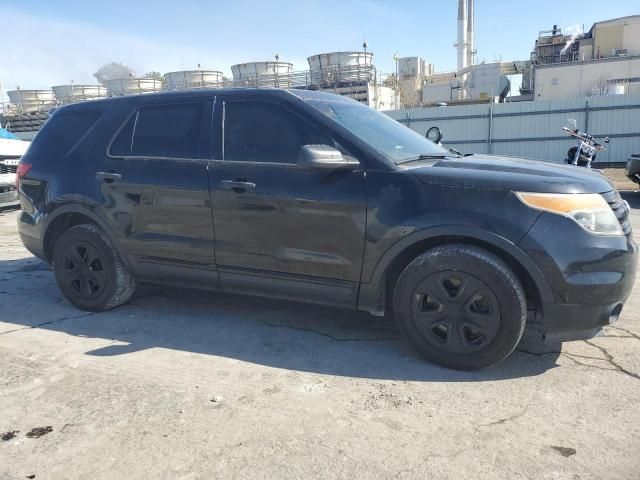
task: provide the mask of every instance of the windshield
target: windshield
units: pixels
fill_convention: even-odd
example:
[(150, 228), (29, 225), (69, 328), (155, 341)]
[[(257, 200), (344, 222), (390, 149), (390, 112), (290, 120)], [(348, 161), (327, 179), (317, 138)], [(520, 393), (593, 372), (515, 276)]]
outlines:
[(309, 104), (342, 126), (394, 162), (399, 163), (432, 156), (445, 156), (451, 154), (444, 148), (439, 146), (384, 114), (371, 108), (356, 102), (338, 101), (331, 101), (314, 99), (308, 100)]

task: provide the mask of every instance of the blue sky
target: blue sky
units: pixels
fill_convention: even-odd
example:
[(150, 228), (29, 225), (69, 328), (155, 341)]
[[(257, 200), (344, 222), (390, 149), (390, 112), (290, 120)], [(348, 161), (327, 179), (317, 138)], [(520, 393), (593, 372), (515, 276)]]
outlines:
[[(0, 59), (0, 81), (6, 91), (19, 85), (23, 88), (45, 88), (55, 84), (93, 82), (92, 75), (102, 64), (111, 61), (123, 62), (141, 74), (151, 70), (166, 71), (195, 68), (199, 62), (203, 68), (217, 69), (229, 73), (231, 64), (272, 59), (275, 53), (280, 53), (281, 59), (293, 63), (296, 69), (307, 68), (306, 58), (313, 54), (331, 51), (360, 49), (365, 36), (374, 55), (374, 63), (383, 73), (394, 70), (393, 54), (424, 57), (441, 71), (455, 68), (456, 1), (379, 0), (215, 1), (178, 0), (169, 2), (137, 0), (74, 1), (50, 0), (0, 0), (0, 27), (3, 43)], [(563, 28), (589, 27), (596, 21), (640, 13), (640, 0), (630, 0), (565, 2), (550, 0), (514, 4), (495, 0), (476, 0), (476, 35), (479, 61), (527, 59), (539, 31), (550, 29), (554, 23)], [(528, 6), (527, 12), (517, 13), (516, 5)]]

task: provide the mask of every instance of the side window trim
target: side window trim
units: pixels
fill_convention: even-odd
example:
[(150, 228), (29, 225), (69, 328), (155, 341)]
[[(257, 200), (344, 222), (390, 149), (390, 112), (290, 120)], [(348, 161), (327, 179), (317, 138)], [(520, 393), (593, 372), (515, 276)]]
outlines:
[[(112, 148), (115, 141), (126, 127), (130, 120), (135, 115), (137, 121), (138, 107), (135, 107), (132, 111), (127, 114), (125, 118), (112, 136), (110, 140), (107, 145), (106, 152), (107, 158), (116, 159), (123, 159), (128, 157), (125, 155), (116, 155), (112, 154)], [(132, 133), (130, 143), (130, 147), (129, 151), (131, 151), (133, 140), (133, 135)]]
[(223, 102), (222, 112), (221, 127), (221, 161), (225, 161), (225, 137), (226, 115), (226, 106), (228, 102), (229, 101), (225, 100)]
[[(219, 107), (218, 104), (218, 97), (215, 96), (207, 101), (211, 109), (208, 122), (206, 126), (204, 135), (208, 138), (208, 159), (211, 161), (217, 161), (216, 156), (221, 155), (223, 141), (223, 137), (218, 130), (222, 130), (222, 127), (219, 122), (220, 115), (218, 112)], [(224, 109), (224, 101), (223, 104)]]
[[(196, 161), (205, 162), (209, 161), (207, 152), (203, 153), (201, 157), (177, 157), (173, 156), (169, 157), (161, 156), (139, 155), (115, 155), (111, 153), (112, 146), (115, 141), (134, 115), (135, 115), (134, 124), (132, 128), (130, 147), (129, 152), (133, 151), (134, 138), (140, 110), (149, 106), (162, 106), (179, 105), (189, 103), (202, 103), (205, 109), (204, 124), (208, 124), (207, 117), (207, 113), (209, 106), (208, 102), (210, 98), (205, 99), (199, 98), (193, 101), (174, 102), (140, 105), (136, 107), (128, 114), (123, 122), (112, 137), (108, 144), (106, 154), (107, 158), (124, 160), (131, 159), (177, 160), (184, 161)], [(202, 142), (202, 136), (208, 129), (203, 132), (202, 124), (200, 125), (199, 143)], [(213, 104), (214, 106), (217, 97), (213, 96)], [(212, 116), (215, 109), (214, 107), (212, 110)]]
[(129, 150), (129, 154), (133, 152), (133, 148), (135, 136), (136, 128), (139, 116), (140, 108), (137, 108), (135, 112), (135, 116), (134, 123), (132, 129), (130, 146)]

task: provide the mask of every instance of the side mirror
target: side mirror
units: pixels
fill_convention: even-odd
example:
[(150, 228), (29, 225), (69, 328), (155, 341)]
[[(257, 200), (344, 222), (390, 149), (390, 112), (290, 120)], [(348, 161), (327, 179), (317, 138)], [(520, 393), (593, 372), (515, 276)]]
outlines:
[(359, 166), (359, 162), (355, 159), (343, 156), (342, 152), (334, 148), (327, 145), (305, 145), (300, 148), (298, 155), (298, 167), (305, 169), (345, 170), (353, 170)]
[(605, 137), (604, 139), (604, 143), (606, 143), (606, 144), (610, 143), (610, 141), (609, 137)]
[(430, 128), (429, 128), (427, 132), (426, 133), (426, 138), (433, 142), (434, 143), (438, 144), (441, 142), (442, 138), (442, 133), (439, 127), (435, 126)]

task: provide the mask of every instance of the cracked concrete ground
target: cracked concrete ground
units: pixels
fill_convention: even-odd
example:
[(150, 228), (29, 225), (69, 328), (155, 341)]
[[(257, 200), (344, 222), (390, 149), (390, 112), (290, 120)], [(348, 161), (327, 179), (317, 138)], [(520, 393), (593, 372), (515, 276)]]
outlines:
[[(475, 373), (454, 372), (434, 366), (416, 357), (388, 321), (363, 314), (313, 306), (158, 287), (142, 287), (128, 305), (106, 313), (90, 314), (73, 309), (62, 297), (48, 268), (24, 251), (15, 231), (16, 212), (1, 212), (0, 223), (0, 479), (121, 478), (203, 478), (471, 478), (625, 479), (640, 478), (640, 284), (636, 287), (619, 322), (605, 330), (605, 337), (564, 344), (561, 352), (541, 355), (517, 352), (498, 367)], [(637, 239), (640, 233), (640, 194), (629, 194)]]

